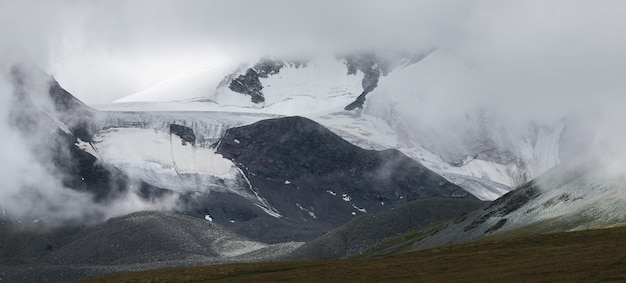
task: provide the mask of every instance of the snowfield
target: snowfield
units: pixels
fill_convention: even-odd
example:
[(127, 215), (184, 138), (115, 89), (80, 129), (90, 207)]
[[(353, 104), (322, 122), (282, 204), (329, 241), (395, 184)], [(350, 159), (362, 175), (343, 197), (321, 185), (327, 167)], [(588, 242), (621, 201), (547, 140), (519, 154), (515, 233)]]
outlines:
[[(119, 169), (136, 179), (145, 181), (156, 186), (170, 189), (177, 192), (194, 191), (202, 191), (207, 192), (221, 187), (224, 182), (235, 184), (239, 172), (232, 162), (215, 153), (212, 148), (198, 147), (183, 142), (179, 136), (155, 129), (129, 128), (110, 128), (97, 133), (92, 143), (80, 142), (79, 146), (102, 161)], [(249, 193), (240, 192), (248, 196)]]
[(164, 172), (172, 172), (176, 174), (197, 173), (205, 173), (224, 178), (232, 178), (237, 174), (234, 164), (209, 148), (197, 147), (185, 142), (177, 135), (151, 129), (121, 128), (112, 128), (100, 132), (95, 136), (93, 144), (100, 159), (110, 164), (139, 164), (150, 163), (160, 166)]

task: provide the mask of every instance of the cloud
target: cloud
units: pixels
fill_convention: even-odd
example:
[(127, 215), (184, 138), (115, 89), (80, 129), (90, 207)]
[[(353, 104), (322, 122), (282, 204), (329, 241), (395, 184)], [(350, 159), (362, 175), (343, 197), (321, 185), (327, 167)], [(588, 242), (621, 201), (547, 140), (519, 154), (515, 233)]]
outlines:
[[(66, 187), (62, 182), (66, 177), (53, 157), (68, 158), (69, 153), (63, 151), (67, 146), (52, 133), (59, 130), (57, 122), (52, 117), (60, 117), (59, 113), (56, 113), (48, 95), (49, 85), (49, 77), (43, 74), (37, 68), (22, 64), (20, 69), (22, 81), (15, 80), (13, 69), (15, 65), (2, 63), (0, 67), (0, 132), (2, 137), (0, 141), (0, 183), (4, 185), (0, 186), (0, 219), (23, 222), (25, 226), (34, 225), (54, 226), (67, 221), (86, 223), (97, 223), (106, 219), (142, 210), (172, 210), (178, 206), (178, 195), (172, 194), (157, 199), (145, 200), (138, 196), (138, 192), (131, 190), (113, 199), (95, 202), (92, 194)], [(61, 159), (59, 162), (65, 165), (72, 164)]]
[(477, 66), (485, 85), (485, 89), (495, 101), (495, 105), (511, 104), (523, 106), (534, 106), (532, 110), (549, 112), (552, 107), (567, 104), (573, 108), (596, 106), (621, 98), (626, 86), (621, 74), (626, 74), (626, 56), (622, 51), (626, 46), (626, 4), (616, 1), (600, 1), (596, 2), (576, 1), (523, 1), (497, 4), (487, 1), (485, 5), (478, 6), (467, 23), (467, 38), (459, 47), (459, 53)]
[(101, 103), (108, 102), (150, 86), (174, 75), (207, 65), (232, 63), (236, 65), (245, 60), (267, 54), (306, 53), (330, 50), (381, 48), (413, 48), (417, 46), (454, 42), (459, 33), (458, 22), (467, 16), (469, 5), (452, 1), (355, 1), (295, 1), (281, 0), (259, 1), (152, 1), (58, 1), (4, 1), (0, 5), (0, 33), (3, 43), (25, 52), (52, 74), (69, 90), (87, 103)]
[[(285, 54), (358, 49), (417, 49), (434, 46), (447, 50), (480, 68), (491, 92), (509, 91), (504, 96), (539, 96), (543, 92), (599, 91), (614, 92), (622, 89), (598, 88), (595, 82), (612, 77), (616, 81), (623, 75), (626, 20), (626, 4), (620, 1), (601, 0), (592, 2), (586, 1), (421, 1), (398, 0), (384, 1), (291, 1), (287, 0), (183, 1), (148, 0), (142, 1), (74, 1), (68, 0), (28, 1), (3, 1), (0, 6), (0, 45), (20, 50), (32, 58), (73, 93), (88, 103), (107, 103), (150, 86), (175, 75), (208, 65), (238, 64), (242, 61), (267, 54)], [(512, 91), (510, 85), (518, 86)]]
[[(626, 104), (626, 82), (623, 78), (626, 73), (626, 12), (626, 3), (613, 1), (468, 1), (462, 12), (457, 12), (458, 18), (445, 21), (451, 33), (420, 39), (432, 40), (438, 48), (436, 63), (425, 59), (422, 73), (412, 81), (408, 78), (404, 79), (407, 91), (419, 86), (414, 82), (421, 81), (419, 87), (429, 88), (433, 93), (431, 99), (448, 106), (451, 111), (464, 108), (487, 105), (493, 110), (526, 121), (531, 118), (543, 120), (555, 120), (570, 112), (579, 111), (593, 108), (618, 114), (620, 105)], [(449, 15), (450, 11), (442, 9), (442, 15)], [(420, 101), (413, 101), (410, 105), (417, 105)]]

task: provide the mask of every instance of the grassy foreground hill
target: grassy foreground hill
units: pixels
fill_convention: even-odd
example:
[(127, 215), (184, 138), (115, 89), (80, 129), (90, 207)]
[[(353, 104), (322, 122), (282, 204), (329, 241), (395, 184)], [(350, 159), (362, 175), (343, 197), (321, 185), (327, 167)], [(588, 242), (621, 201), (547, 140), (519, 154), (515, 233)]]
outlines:
[(376, 258), (326, 261), (276, 262), (217, 265), (177, 269), (156, 270), (116, 275), (108, 277), (92, 279), (84, 282), (269, 282), (286, 281), (309, 282), (389, 282), (397, 281), (433, 282), (626, 282), (626, 227), (613, 228), (531, 236), (511, 239), (488, 239), (408, 253)]

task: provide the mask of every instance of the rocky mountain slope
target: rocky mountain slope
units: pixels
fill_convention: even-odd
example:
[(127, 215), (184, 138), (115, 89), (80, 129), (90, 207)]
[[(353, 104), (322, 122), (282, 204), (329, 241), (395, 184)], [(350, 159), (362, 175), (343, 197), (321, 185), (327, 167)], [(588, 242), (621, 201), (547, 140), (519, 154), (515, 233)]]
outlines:
[(484, 238), (504, 238), (525, 236), (529, 235), (626, 226), (626, 212), (623, 208), (625, 203), (624, 192), (624, 179), (626, 175), (615, 151), (602, 149), (588, 153), (556, 167), (530, 182), (508, 193), (482, 209), (477, 210), (444, 224), (414, 233), (413, 237), (408, 237), (385, 248), (383, 254), (392, 253), (400, 249), (407, 251), (429, 248), (456, 243), (462, 243)]
[(228, 129), (216, 147), (216, 152), (233, 161), (244, 173), (252, 189), (269, 202), (276, 213), (275, 217), (308, 226), (316, 222), (331, 223), (339, 226), (357, 215), (365, 213), (387, 210), (399, 204), (423, 198), (460, 198), (475, 199), (472, 195), (399, 152), (392, 150), (380, 151), (364, 150), (349, 143), (320, 125), (308, 119), (300, 117), (287, 117), (261, 121), (250, 125)]

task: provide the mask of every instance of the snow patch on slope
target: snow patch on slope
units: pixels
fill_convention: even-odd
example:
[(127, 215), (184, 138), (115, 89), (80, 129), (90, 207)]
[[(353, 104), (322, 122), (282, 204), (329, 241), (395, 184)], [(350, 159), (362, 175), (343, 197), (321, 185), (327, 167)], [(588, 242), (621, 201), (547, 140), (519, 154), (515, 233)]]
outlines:
[(88, 152), (92, 152), (98, 159), (119, 169), (135, 179), (144, 181), (155, 186), (181, 193), (188, 192), (207, 192), (216, 191), (234, 193), (249, 199), (257, 206), (273, 217), (280, 218), (281, 214), (256, 192), (250, 183), (242, 184), (241, 178), (248, 181), (239, 168), (231, 161), (216, 153), (214, 148), (199, 147), (183, 141), (178, 135), (155, 129), (133, 128), (110, 128), (96, 133), (93, 142), (89, 143), (80, 141), (78, 145)]

